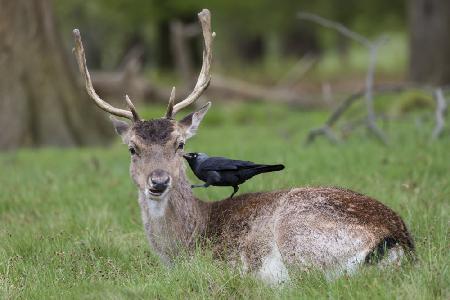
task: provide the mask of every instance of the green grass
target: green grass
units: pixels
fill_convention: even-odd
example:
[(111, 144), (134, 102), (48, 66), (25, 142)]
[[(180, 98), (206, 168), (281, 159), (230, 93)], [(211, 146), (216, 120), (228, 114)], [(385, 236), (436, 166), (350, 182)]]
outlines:
[[(282, 173), (266, 174), (255, 178), (242, 186), (240, 193), (310, 185), (333, 185), (351, 188), (377, 198), (398, 212), (408, 225), (416, 241), (418, 262), (391, 269), (365, 268), (353, 277), (327, 281), (319, 274), (291, 273), (292, 281), (279, 288), (272, 288), (263, 284), (250, 275), (242, 275), (222, 262), (212, 260), (209, 252), (199, 250), (192, 258), (180, 257), (171, 268), (164, 267), (149, 249), (141, 223), (136, 190), (128, 177), (128, 150), (118, 142), (108, 148), (24, 150), (0, 154), (0, 298), (46, 299), (51, 298), (113, 298), (179, 298), (266, 298), (415, 299), (450, 299), (449, 267), (450, 137), (434, 143), (429, 143), (430, 123), (419, 129), (411, 122), (394, 122), (385, 128), (391, 139), (391, 146), (386, 148), (367, 136), (363, 130), (354, 132), (344, 144), (333, 146), (323, 139), (306, 148), (302, 143), (308, 129), (321, 123), (327, 115), (322, 112), (302, 112), (280, 106), (230, 104), (226, 106), (214, 106), (202, 125), (197, 136), (188, 143), (187, 150), (203, 151), (211, 154), (271, 163), (283, 162), (288, 167)], [(229, 188), (211, 188), (196, 192), (199, 197), (213, 201), (230, 194)], [(147, 116), (160, 115), (163, 108), (147, 110)]]

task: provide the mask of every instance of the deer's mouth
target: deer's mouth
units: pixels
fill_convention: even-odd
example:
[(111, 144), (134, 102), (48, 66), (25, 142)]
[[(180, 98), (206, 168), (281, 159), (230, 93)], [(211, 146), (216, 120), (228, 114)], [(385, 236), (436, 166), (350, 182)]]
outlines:
[(162, 195), (166, 190), (167, 189), (162, 190), (154, 188), (149, 188), (148, 191), (149, 191), (149, 195), (151, 196), (158, 197), (162, 196)]
[(167, 194), (170, 189), (170, 185), (166, 185), (168, 186), (151, 186), (146, 188), (145, 190), (145, 194), (148, 199), (159, 200), (163, 198)]

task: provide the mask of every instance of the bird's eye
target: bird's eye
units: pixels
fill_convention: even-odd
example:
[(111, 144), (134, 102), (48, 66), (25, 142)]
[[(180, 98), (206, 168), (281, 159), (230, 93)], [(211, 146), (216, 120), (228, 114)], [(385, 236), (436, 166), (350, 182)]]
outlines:
[(184, 144), (185, 146), (184, 142), (180, 142), (178, 145), (178, 149), (180, 150), (184, 149)]
[(130, 147), (129, 150), (129, 151), (131, 155), (135, 155), (136, 153), (136, 149), (134, 147)]

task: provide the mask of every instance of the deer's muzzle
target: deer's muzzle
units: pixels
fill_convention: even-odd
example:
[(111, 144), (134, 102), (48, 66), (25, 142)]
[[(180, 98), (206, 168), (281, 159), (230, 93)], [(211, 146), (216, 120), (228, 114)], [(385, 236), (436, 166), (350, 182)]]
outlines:
[(168, 172), (165, 171), (160, 169), (158, 169), (151, 172), (148, 179), (149, 189), (150, 193), (155, 196), (159, 196), (163, 194), (167, 189), (169, 187), (171, 182), (171, 178)]

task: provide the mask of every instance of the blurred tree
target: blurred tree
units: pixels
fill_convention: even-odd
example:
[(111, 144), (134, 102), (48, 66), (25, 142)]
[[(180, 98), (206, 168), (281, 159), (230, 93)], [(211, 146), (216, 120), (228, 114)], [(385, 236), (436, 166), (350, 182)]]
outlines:
[(2, 131), (0, 138), (0, 149), (12, 149), (22, 146), (41, 146), (45, 145), (60, 146), (73, 146), (103, 143), (111, 137), (113, 131), (107, 122), (104, 114), (97, 109), (84, 91), (83, 87), (78, 84), (79, 75), (74, 73), (74, 64), (68, 63), (74, 60), (65, 53), (55, 27), (51, 3), (47, 0), (0, 0), (0, 127)]
[[(309, 11), (342, 23), (356, 31), (368, 36), (379, 35), (382, 31), (404, 29), (406, 9), (406, 0), (375, 1), (371, 0), (341, 0), (337, 1), (323, 0), (285, 0), (281, 1), (259, 0), (210, 0), (206, 2), (198, 0), (97, 0), (93, 1), (77, 0), (54, 1), (58, 16), (63, 29), (67, 32), (74, 27), (80, 27), (84, 39), (90, 46), (87, 55), (93, 69), (114, 69), (119, 65), (122, 58), (135, 41), (144, 45), (144, 56), (146, 64), (159, 68), (173, 68), (173, 58), (170, 50), (169, 23), (176, 19), (186, 24), (196, 21), (196, 15), (204, 6), (211, 10), (213, 17), (213, 26), (220, 37), (216, 40), (215, 49), (216, 66), (222, 64), (240, 66), (244, 64), (279, 61), (289, 56), (300, 57), (307, 52), (319, 52), (323, 49), (338, 46), (344, 56), (348, 41), (329, 31), (318, 29), (316, 25), (299, 22), (296, 18), (297, 11)], [(130, 40), (129, 36), (138, 38)]]
[(415, 81), (426, 83), (438, 84), (439, 85), (450, 84), (450, 41), (449, 37), (450, 25), (450, 0), (411, 0), (409, 5), (410, 25), (410, 77)]

